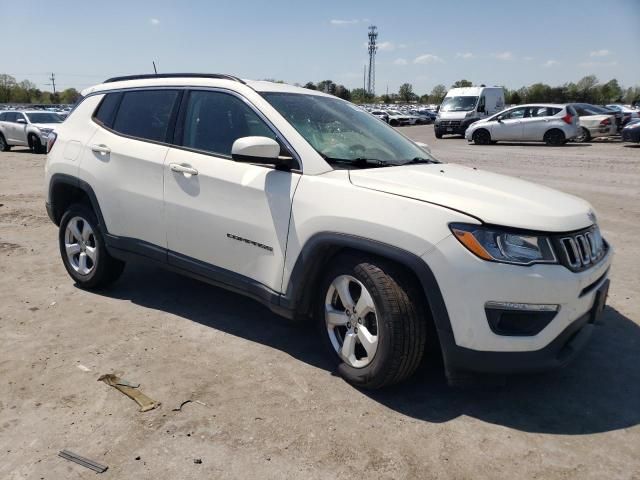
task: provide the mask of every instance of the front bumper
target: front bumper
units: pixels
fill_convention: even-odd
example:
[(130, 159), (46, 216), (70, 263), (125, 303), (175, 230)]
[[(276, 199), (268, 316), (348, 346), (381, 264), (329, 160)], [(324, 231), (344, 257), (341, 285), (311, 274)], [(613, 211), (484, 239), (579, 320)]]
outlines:
[[(437, 328), (448, 370), (495, 372), (511, 372), (541, 370), (563, 365), (574, 356), (570, 354), (582, 346), (593, 323), (593, 309), (608, 284), (608, 275), (613, 253), (612, 249), (594, 266), (584, 271), (574, 272), (561, 265), (532, 265), (527, 267), (483, 261), (467, 251), (452, 235), (441, 242), (423, 257), (437, 279), (449, 319), (450, 329)], [(559, 310), (551, 322), (535, 335), (514, 336), (499, 334), (492, 330), (485, 311), (486, 303), (491, 301), (560, 305)]]
[(474, 118), (457, 120), (452, 120), (436, 118), (434, 125), (434, 129), (436, 133), (444, 134), (449, 134), (464, 135), (468, 127), (473, 123), (479, 120), (478, 118)]

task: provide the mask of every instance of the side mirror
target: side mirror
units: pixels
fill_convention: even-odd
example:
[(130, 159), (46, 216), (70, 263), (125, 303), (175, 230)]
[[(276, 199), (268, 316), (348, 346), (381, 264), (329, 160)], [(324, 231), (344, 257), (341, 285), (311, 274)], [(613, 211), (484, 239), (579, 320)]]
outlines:
[(19, 118), (15, 121), (17, 122), (15, 123), (26, 124), (26, 120), (23, 118)]
[(496, 120), (498, 123), (502, 123), (502, 119), (503, 121), (502, 117), (497, 117)]
[(431, 153), (431, 151), (430, 147), (426, 144), (422, 142), (414, 142), (418, 147), (424, 150), (428, 153)]
[(232, 159), (239, 162), (269, 165), (274, 165), (279, 169), (291, 170), (292, 158), (280, 156), (280, 145), (274, 140), (267, 137), (257, 136), (241, 137), (234, 141), (231, 152)]

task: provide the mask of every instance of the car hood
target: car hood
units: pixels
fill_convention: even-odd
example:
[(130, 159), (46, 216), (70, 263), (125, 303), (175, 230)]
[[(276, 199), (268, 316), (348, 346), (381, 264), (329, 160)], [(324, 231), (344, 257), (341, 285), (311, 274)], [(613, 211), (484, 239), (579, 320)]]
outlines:
[(45, 128), (52, 129), (52, 130), (57, 128), (62, 124), (58, 123), (51, 123), (53, 124), (45, 123), (32, 123), (33, 126), (40, 128)]
[(470, 111), (449, 111), (451, 112), (440, 111), (439, 114), (440, 119), (451, 120), (455, 120), (464, 119), (469, 112)]
[(593, 225), (591, 206), (584, 200), (552, 189), (522, 180), (455, 164), (420, 164), (416, 165), (357, 170), (350, 170), (350, 180), (356, 186), (420, 200), (462, 212), (477, 218), (485, 223), (532, 230), (551, 232), (573, 231)]

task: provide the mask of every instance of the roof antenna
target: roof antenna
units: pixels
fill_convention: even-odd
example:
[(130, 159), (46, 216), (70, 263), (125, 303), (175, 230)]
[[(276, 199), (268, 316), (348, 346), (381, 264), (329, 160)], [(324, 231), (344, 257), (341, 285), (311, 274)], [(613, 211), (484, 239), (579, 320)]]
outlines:
[(152, 61), (153, 66), (155, 74), (157, 75), (158, 73), (156, 67), (155, 61)]

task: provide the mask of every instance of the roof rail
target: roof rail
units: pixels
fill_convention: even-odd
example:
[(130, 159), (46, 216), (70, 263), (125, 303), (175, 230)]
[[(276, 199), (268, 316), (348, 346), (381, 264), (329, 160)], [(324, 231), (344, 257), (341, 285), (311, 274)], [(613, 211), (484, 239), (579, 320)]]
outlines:
[(113, 77), (106, 80), (102, 83), (109, 83), (121, 81), (146, 79), (163, 78), (201, 78), (224, 79), (231, 80), (246, 84), (242, 79), (234, 76), (223, 74), (211, 74), (189, 73), (163, 73), (159, 74), (143, 74)]

